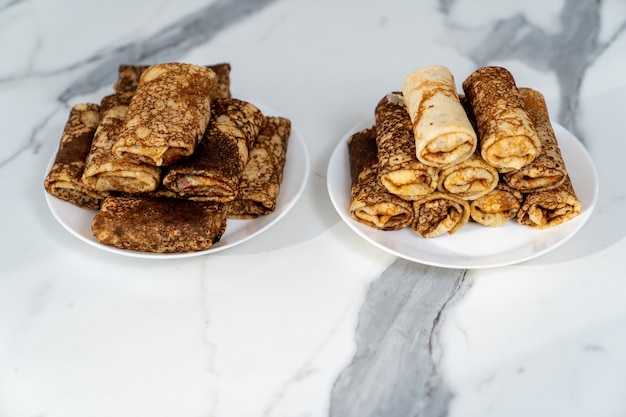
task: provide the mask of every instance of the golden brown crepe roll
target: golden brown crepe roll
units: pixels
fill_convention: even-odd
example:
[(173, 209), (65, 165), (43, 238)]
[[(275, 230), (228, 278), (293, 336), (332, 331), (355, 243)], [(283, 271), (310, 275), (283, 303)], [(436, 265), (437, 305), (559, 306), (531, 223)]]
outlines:
[(355, 132), (347, 141), (349, 155), (351, 179), (351, 192), (349, 209), (350, 217), (368, 226), (382, 230), (398, 230), (410, 225), (414, 219), (412, 206), (410, 202), (388, 192), (378, 181), (377, 165), (376, 131), (374, 127)]
[(152, 65), (143, 72), (129, 107), (127, 116), (113, 148), (114, 155), (134, 161), (160, 166), (168, 166), (187, 157), (193, 153), (201, 139), (211, 116), (211, 90), (216, 82), (215, 72), (207, 67), (178, 63)]
[(470, 203), (470, 213), (471, 219), (480, 224), (491, 227), (497, 227), (505, 224), (508, 219), (515, 219), (523, 201), (523, 194), (519, 191), (512, 188), (505, 183), (501, 181), (494, 190), (475, 200)]
[(431, 238), (439, 236), (445, 233), (453, 234), (461, 228), (468, 222), (470, 214), (470, 207), (467, 201), (455, 196), (438, 191), (436, 191), (412, 203), (415, 214), (415, 219), (411, 227), (421, 236), (425, 238)]
[(576, 195), (568, 175), (564, 182), (559, 186), (552, 189), (526, 194), (522, 206), (517, 214), (517, 219), (519, 223), (540, 229), (552, 227), (567, 221), (579, 215), (581, 210), (581, 205), (579, 200)]
[(98, 209), (101, 203), (108, 194), (91, 189), (81, 181), (86, 159), (96, 130), (99, 122), (99, 105), (91, 103), (81, 103), (72, 107), (62, 135), (52, 168), (44, 180), (44, 187), (48, 193), (80, 207), (92, 209)]
[(543, 95), (538, 91), (528, 88), (520, 88), (519, 91), (526, 110), (536, 129), (541, 143), (541, 151), (531, 163), (519, 169), (504, 175), (504, 180), (512, 187), (525, 193), (545, 190), (557, 187), (562, 184), (567, 175), (566, 168), (549, 116), (548, 110)]
[(192, 156), (170, 167), (163, 179), (163, 185), (184, 197), (197, 196), (205, 196), (214, 201), (225, 203), (235, 199), (242, 176), (244, 168), (248, 162), (249, 150), (256, 139), (263, 124), (264, 116), (258, 108), (250, 103), (233, 98), (213, 100), (213, 117), (197, 150)]
[(479, 152), (475, 152), (470, 158), (452, 166), (440, 170), (438, 174), (438, 184), (437, 188), (439, 191), (449, 193), (466, 200), (473, 200), (486, 194), (495, 189), (499, 181), (499, 174), (497, 170), (486, 162), (480, 155)]
[(528, 164), (537, 157), (541, 149), (541, 144), (535, 128), (526, 111), (513, 77), (509, 71), (501, 67), (490, 66), (480, 68), (469, 75), (462, 85), (471, 107), (476, 121), (482, 158), (501, 172), (507, 172), (519, 169)]
[[(119, 66), (118, 78), (114, 85), (114, 91), (117, 93), (134, 92), (137, 88), (141, 74), (150, 66), (148, 65), (129, 65), (123, 64)], [(220, 63), (207, 66), (214, 71), (216, 75), (216, 82), (211, 91), (211, 98), (227, 98), (231, 97), (230, 86), (230, 73), (231, 67), (229, 63)]]
[(100, 107), (101, 112), (100, 121), (93, 140), (90, 151), (87, 157), (82, 179), (89, 187), (102, 191), (115, 191), (127, 193), (143, 193), (155, 190), (160, 182), (161, 168), (141, 162), (134, 162), (113, 155), (113, 147), (125, 119), (132, 96), (132, 92), (107, 96), (102, 99)]
[(110, 196), (103, 203), (101, 209), (94, 217), (92, 223), (92, 230), (96, 238), (100, 243), (118, 248), (144, 252), (165, 253), (179, 253), (206, 250), (218, 242), (226, 228), (226, 211), (222, 204), (175, 199)]
[(249, 219), (274, 212), (282, 180), (288, 143), (291, 131), (291, 123), (289, 119), (274, 116), (265, 118), (262, 128), (250, 152), (248, 162), (245, 166), (239, 186), (237, 197), (229, 203), (228, 218)]
[(405, 78), (402, 85), (402, 90), (407, 109), (411, 119), (416, 143), (416, 154), (419, 160), (427, 165), (437, 167), (445, 167), (462, 161), (470, 157), (475, 151), (477, 144), (477, 137), (459, 100), (454, 79), (450, 71), (442, 66), (430, 66), (416, 70)]
[(393, 92), (382, 98), (377, 105), (375, 111), (375, 118), (377, 138), (378, 160), (378, 177), (383, 186), (391, 193), (409, 200), (413, 200), (434, 191), (437, 185), (437, 168), (426, 165), (417, 158), (415, 141), (411, 121), (405, 105), (401, 92)]

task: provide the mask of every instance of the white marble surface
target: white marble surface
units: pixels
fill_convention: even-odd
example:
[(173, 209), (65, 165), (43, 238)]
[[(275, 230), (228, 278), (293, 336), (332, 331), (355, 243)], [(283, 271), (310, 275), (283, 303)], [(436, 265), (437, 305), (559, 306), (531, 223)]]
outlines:
[[(626, 416), (626, 259), (626, 203), (621, 166), (626, 149), (623, 99), (626, 94), (626, 5), (620, 0), (590, 2), (585, 0), (491, 1), (255, 0), (96, 2), (0, 0), (0, 187), (2, 191), (0, 261), (0, 417), (136, 416), (451, 416)], [(579, 137), (595, 161), (600, 177), (600, 195), (594, 215), (576, 237), (552, 252), (532, 261), (503, 268), (464, 271), (429, 267), (397, 259), (365, 242), (340, 221), (326, 193), (326, 166), (333, 148), (349, 127), (370, 116), (377, 101), (415, 68), (433, 64), (448, 65), (459, 81), (480, 65), (495, 64), (509, 67), (519, 83), (542, 90), (555, 118)], [(45, 204), (42, 182), (72, 103), (98, 100), (111, 89), (119, 63), (165, 62), (175, 60), (200, 64), (231, 62), (233, 95), (256, 99), (287, 115), (306, 140), (312, 167), (305, 192), (293, 210), (275, 227), (243, 245), (210, 256), (166, 261), (129, 258), (106, 253), (77, 240), (57, 223)]]

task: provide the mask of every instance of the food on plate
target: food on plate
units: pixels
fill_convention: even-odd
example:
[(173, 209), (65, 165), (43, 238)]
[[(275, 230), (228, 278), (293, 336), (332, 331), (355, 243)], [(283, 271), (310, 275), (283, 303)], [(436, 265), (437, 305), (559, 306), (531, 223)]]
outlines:
[(215, 86), (216, 80), (215, 72), (207, 67), (180, 63), (167, 63), (152, 66), (145, 70), (142, 74), (130, 104), (123, 126), (113, 147), (113, 151), (118, 157), (159, 166), (169, 166), (191, 155), (199, 143), (211, 117), (211, 89)]
[(491, 165), (495, 167), (502, 173), (519, 169), (531, 162), (537, 157), (541, 150), (541, 143), (536, 130), (526, 110), (512, 74), (505, 68), (494, 66), (488, 66), (477, 69), (464, 80), (462, 86), (476, 120), (478, 138), (482, 157)]
[(567, 176), (562, 184), (555, 188), (526, 194), (524, 201), (517, 215), (517, 219), (519, 223), (538, 229), (543, 229), (553, 227), (573, 218), (580, 214), (581, 208), (580, 202), (574, 191), (569, 176)]
[(408, 226), (413, 222), (414, 216), (411, 202), (390, 193), (378, 182), (377, 164), (376, 132), (374, 128), (367, 128), (352, 135), (347, 141), (351, 181), (351, 189), (349, 211), (351, 217), (356, 220), (369, 226), (382, 230), (398, 230)]
[(236, 198), (243, 171), (248, 161), (249, 150), (256, 139), (263, 124), (264, 116), (257, 107), (245, 101), (231, 98), (213, 101), (212, 119), (196, 152), (188, 158), (170, 167), (163, 179), (164, 186), (182, 196), (206, 196), (212, 201), (226, 203)]
[(98, 209), (108, 193), (95, 190), (83, 183), (81, 179), (85, 166), (85, 160), (89, 152), (95, 132), (98, 126), (100, 110), (99, 105), (92, 103), (80, 103), (72, 107), (63, 131), (53, 165), (44, 180), (44, 187), (48, 193), (78, 206), (90, 209)]
[(474, 152), (477, 146), (477, 136), (460, 102), (453, 75), (446, 67), (437, 65), (420, 68), (404, 78), (402, 85), (402, 90), (407, 109), (412, 122), (416, 145), (416, 152), (418, 159), (427, 165), (442, 168), (460, 162), (470, 157)]
[(100, 104), (77, 104), (70, 112), (53, 165), (43, 182), (48, 193), (80, 207), (98, 210), (92, 221), (92, 234), (103, 245), (143, 252), (174, 253), (207, 250), (217, 243), (225, 230), (228, 219), (252, 219), (275, 212), (287, 157), (287, 147), (292, 130), (290, 119), (265, 114), (252, 103), (232, 97), (230, 90), (230, 63), (202, 66), (173, 62), (154, 65), (120, 65), (113, 93), (102, 98)]
[(470, 216), (472, 220), (484, 226), (493, 227), (498, 227), (504, 224), (511, 219), (515, 219), (523, 201), (523, 194), (519, 191), (512, 188), (503, 182), (499, 182), (496, 188), (488, 193), (474, 200), (470, 204)]
[(468, 201), (447, 193), (436, 191), (413, 202), (413, 207), (415, 214), (415, 219), (411, 226), (419, 235), (425, 238), (431, 238), (439, 236), (446, 233), (453, 234), (461, 228), (468, 222), (470, 214), (470, 209)]
[(535, 159), (527, 165), (517, 170), (505, 174), (504, 179), (510, 186), (525, 193), (546, 190), (557, 187), (563, 183), (567, 175), (566, 167), (550, 120), (548, 110), (543, 95), (538, 91), (528, 88), (520, 88), (519, 90), (526, 110), (530, 117), (537, 131), (541, 144), (541, 151)]
[[(505, 68), (493, 66), (479, 68), (469, 75), (462, 84), (463, 93), (457, 94), (453, 75), (446, 67), (436, 65), (417, 69), (402, 80), (402, 90), (388, 93), (376, 104), (374, 125), (349, 136), (351, 185), (350, 216), (360, 222), (382, 230), (397, 230), (406, 226), (409, 213), (403, 202), (412, 202), (413, 220), (409, 224), (421, 237), (430, 238), (457, 231), (471, 219), (478, 224), (490, 227), (500, 226), (513, 219), (536, 228), (550, 227), (568, 220), (580, 213), (580, 204), (572, 188), (542, 94), (530, 88), (518, 88), (511, 73)], [(368, 138), (372, 135), (377, 136), (374, 145)], [(377, 181), (371, 177), (376, 170)]]
[[(137, 88), (141, 74), (151, 66), (147, 65), (134, 65), (120, 64), (118, 71), (118, 78), (114, 85), (114, 91), (117, 93), (134, 92)], [(214, 86), (211, 90), (210, 94), (212, 98), (227, 98), (231, 97), (230, 86), (230, 73), (231, 67), (229, 63), (219, 63), (217, 64), (206, 66), (213, 70), (216, 76), (216, 81)]]
[(137, 196), (126, 197), (109, 196), (95, 215), (92, 222), (92, 230), (95, 236), (101, 243), (121, 249), (158, 253), (176, 253), (206, 250), (219, 241), (226, 228), (226, 210), (223, 205), (209, 202), (199, 202), (180, 199), (152, 198)]
[(375, 109), (376, 138), (378, 157), (378, 177), (383, 186), (391, 193), (409, 200), (414, 200), (435, 190), (437, 183), (437, 168), (425, 164), (417, 158), (415, 139), (410, 118), (401, 92), (393, 92), (386, 95), (380, 100)]
[(88, 155), (86, 159), (82, 180), (90, 188), (101, 191), (113, 191), (127, 193), (143, 193), (155, 190), (160, 182), (161, 168), (142, 162), (131, 161), (125, 158), (120, 158), (113, 154), (113, 147), (125, 119), (133, 93), (122, 93), (105, 96), (100, 102), (100, 120)]
[(236, 198), (228, 204), (228, 218), (249, 219), (268, 214), (274, 211), (282, 180), (289, 137), (291, 130), (291, 121), (285, 117), (270, 116), (264, 118), (263, 125), (253, 146), (250, 151), (248, 161), (243, 171)]

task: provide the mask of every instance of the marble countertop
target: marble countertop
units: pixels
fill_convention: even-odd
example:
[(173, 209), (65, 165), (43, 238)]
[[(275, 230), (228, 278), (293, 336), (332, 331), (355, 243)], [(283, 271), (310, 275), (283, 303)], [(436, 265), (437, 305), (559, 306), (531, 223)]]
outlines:
[[(624, 103), (626, 92), (626, 7), (621, 1), (551, 0), (495, 3), (486, 0), (392, 1), (322, 0), (109, 1), (105, 2), (0, 0), (0, 137), (1, 242), (0, 263), (0, 417), (334, 416), (442, 417), (499, 416), (626, 416), (626, 219), (626, 198), (620, 159), (626, 154)], [(362, 239), (341, 220), (328, 197), (326, 173), (329, 159), (338, 141), (353, 126), (371, 115), (376, 102), (416, 68), (436, 64), (446, 65), (460, 80), (482, 65), (505, 65), (519, 83), (543, 91), (554, 119), (576, 135), (594, 160), (600, 179), (598, 202), (590, 219), (572, 239), (537, 259), (503, 267), (465, 270), (424, 265), (393, 256)], [(103, 251), (75, 238), (57, 222), (46, 205), (42, 182), (72, 104), (97, 101), (111, 90), (119, 64), (168, 62), (231, 63), (232, 95), (253, 98), (287, 115), (305, 140), (311, 163), (304, 195), (281, 221), (258, 237), (222, 252), (184, 259), (159, 260), (125, 257)]]

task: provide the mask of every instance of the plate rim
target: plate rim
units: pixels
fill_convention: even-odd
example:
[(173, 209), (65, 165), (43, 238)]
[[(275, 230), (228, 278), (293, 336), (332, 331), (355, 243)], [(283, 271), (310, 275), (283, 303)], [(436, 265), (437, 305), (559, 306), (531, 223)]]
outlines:
[[(310, 155), (304, 137), (296, 127), (292, 125), (287, 151), (287, 157), (284, 168), (292, 167), (300, 178), (298, 182), (294, 182), (294, 192), (279, 206), (279, 201), (274, 212), (258, 218), (246, 220), (238, 219), (228, 219), (226, 229), (217, 245), (205, 250), (179, 253), (163, 253), (143, 252), (118, 248), (100, 243), (92, 237), (85, 236), (68, 223), (64, 215), (58, 212), (57, 206), (74, 208), (94, 212), (87, 217), (91, 220), (97, 211), (81, 208), (50, 194), (44, 189), (45, 200), (49, 210), (58, 223), (72, 235), (91, 246), (101, 250), (123, 256), (148, 259), (178, 259), (208, 255), (235, 247), (257, 237), (278, 223), (295, 205), (302, 195), (309, 180), (310, 168)], [(238, 240), (223, 245), (219, 244), (228, 234), (228, 223), (242, 224), (256, 221), (266, 221), (262, 226)], [(281, 113), (266, 105), (247, 98), (234, 97), (251, 103), (258, 107), (266, 116), (275, 116), (286, 117)], [(44, 177), (49, 173), (59, 148), (56, 147), (49, 160)], [(294, 157), (289, 155), (295, 152), (299, 155), (298, 161), (293, 161)], [(283, 191), (284, 177), (281, 186), (281, 192)]]
[[(461, 269), (488, 269), (516, 264), (540, 257), (557, 248), (577, 234), (588, 221), (597, 203), (599, 192), (599, 177), (595, 164), (588, 151), (575, 135), (555, 121), (551, 121), (554, 130), (558, 140), (565, 138), (567, 148), (563, 153), (575, 152), (577, 159), (583, 159), (588, 169), (587, 173), (593, 186), (593, 192), (589, 195), (585, 195), (588, 204), (583, 207), (579, 216), (553, 228), (540, 230), (528, 228), (534, 233), (541, 234), (548, 234), (563, 227), (569, 226), (571, 230), (555, 242), (540, 250), (518, 257), (512, 256), (497, 260), (488, 261), (494, 256), (480, 256), (464, 257), (457, 254), (450, 254), (446, 256), (417, 256), (395, 249), (384, 243), (389, 237), (407, 230), (384, 231), (373, 228), (356, 221), (350, 217), (348, 212), (350, 180), (348, 154), (346, 142), (350, 136), (360, 130), (373, 126), (375, 122), (372, 115), (356, 124), (346, 132), (338, 142), (332, 152), (327, 167), (327, 190), (332, 204), (343, 222), (347, 224), (352, 231), (371, 244), (395, 256), (414, 262), (439, 267)], [(342, 197), (339, 194), (341, 186), (340, 181), (343, 182), (343, 190), (348, 193)], [(342, 178), (333, 178), (340, 169), (344, 170)], [(513, 222), (508, 227), (527, 227)], [(371, 236), (385, 236), (384, 240), (371, 237)], [(431, 242), (437, 242), (437, 238), (433, 238)], [(417, 235), (415, 239), (424, 239)], [(463, 228), (456, 233), (463, 233)], [(347, 205), (341, 204), (347, 200)], [(566, 167), (567, 161), (564, 155)]]

